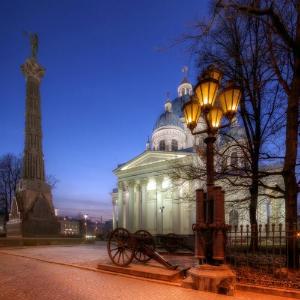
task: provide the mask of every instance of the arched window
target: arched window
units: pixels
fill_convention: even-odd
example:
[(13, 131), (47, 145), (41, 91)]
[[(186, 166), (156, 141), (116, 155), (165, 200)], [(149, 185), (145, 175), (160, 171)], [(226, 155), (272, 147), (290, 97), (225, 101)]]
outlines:
[(159, 150), (161, 151), (165, 151), (166, 149), (166, 147), (165, 140), (161, 140), (159, 143)]
[(178, 151), (178, 141), (174, 139), (172, 139), (171, 144), (171, 151)]
[(238, 167), (238, 159), (237, 152), (232, 152), (231, 155), (231, 162), (230, 164), (232, 168)]
[(239, 220), (239, 216), (237, 210), (234, 209), (230, 211), (229, 214), (229, 225), (234, 226), (232, 227), (237, 226), (238, 226)]

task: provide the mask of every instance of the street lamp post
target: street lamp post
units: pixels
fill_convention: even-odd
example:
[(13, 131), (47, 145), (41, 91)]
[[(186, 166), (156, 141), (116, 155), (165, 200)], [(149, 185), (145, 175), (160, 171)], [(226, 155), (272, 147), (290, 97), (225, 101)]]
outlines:
[(87, 238), (87, 224), (88, 214), (84, 214), (83, 216), (85, 221), (84, 223), (85, 227), (85, 238)]
[(161, 215), (161, 231), (163, 235), (163, 212), (165, 208), (166, 207), (162, 206), (158, 209), (160, 209)]
[[(188, 102), (183, 106), (183, 110), (187, 126), (193, 135), (204, 134), (208, 134), (204, 141), (206, 145), (207, 189), (206, 193), (202, 190), (197, 190), (196, 195), (196, 224), (192, 225), (195, 232), (195, 255), (199, 260), (200, 265), (204, 262), (211, 264), (218, 265), (224, 261), (225, 255), (225, 240), (224, 231), (226, 227), (225, 223), (224, 206), (224, 193), (221, 188), (214, 185), (214, 145), (219, 128), (229, 127), (231, 122), (237, 111), (241, 95), (241, 89), (232, 82), (228, 82), (224, 89), (220, 91), (220, 84), (222, 77), (222, 73), (212, 65), (204, 72), (195, 88), (194, 94)], [(207, 129), (200, 131), (194, 131), (197, 126), (201, 113), (206, 121)], [(228, 120), (227, 124), (222, 125), (222, 119), (224, 115)]]

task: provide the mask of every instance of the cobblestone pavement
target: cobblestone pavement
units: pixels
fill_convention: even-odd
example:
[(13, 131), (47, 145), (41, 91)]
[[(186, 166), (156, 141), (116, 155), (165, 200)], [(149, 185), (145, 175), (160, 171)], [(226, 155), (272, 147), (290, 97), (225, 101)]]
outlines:
[[(99, 272), (95, 272), (31, 259), (30, 257), (67, 263), (71, 263), (91, 265), (98, 261), (104, 260), (105, 247), (98, 245), (84, 245), (80, 246), (66, 247), (61, 246), (39, 247), (30, 247), (6, 250), (0, 248), (0, 300), (29, 300), (33, 299), (42, 300), (47, 299), (51, 300), (62, 299), (72, 300), (101, 299), (128, 299), (132, 300), (163, 299), (170, 300), (175, 299), (188, 300), (192, 299), (211, 300), (233, 299), (240, 300), (260, 299), (277, 300), (289, 299), (285, 298), (237, 291), (236, 297), (231, 297), (201, 292), (163, 284)], [(23, 255), (28, 257), (20, 257), (15, 255)], [(11, 253), (6, 255), (4, 252)]]

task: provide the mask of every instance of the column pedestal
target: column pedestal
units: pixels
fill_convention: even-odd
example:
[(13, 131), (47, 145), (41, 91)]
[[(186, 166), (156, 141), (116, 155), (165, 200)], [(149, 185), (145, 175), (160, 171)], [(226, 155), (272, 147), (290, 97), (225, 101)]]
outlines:
[(205, 265), (200, 265), (189, 270), (188, 273), (191, 277), (193, 282), (193, 288), (198, 290), (211, 292), (233, 296), (234, 295), (236, 279), (236, 275), (228, 266), (224, 265), (219, 266)]
[(235, 273), (231, 270), (229, 266), (221, 264), (225, 259), (225, 247), (226, 227), (224, 213), (224, 193), (221, 188), (209, 184), (206, 193), (202, 190), (196, 190), (196, 222), (193, 226), (193, 230), (195, 233), (195, 255), (199, 260), (200, 264), (206, 261), (211, 264), (203, 264), (189, 270), (189, 273), (192, 279), (194, 288), (199, 290), (212, 292), (229, 295), (233, 295), (235, 289), (236, 277)]
[(21, 180), (18, 186), (16, 196), (13, 200), (9, 221), (7, 223), (7, 236), (11, 237), (20, 236), (26, 237), (45, 236), (58, 236), (60, 231), (60, 225), (54, 213), (52, 202), (52, 198), (51, 189), (49, 185), (43, 182), (38, 183), (34, 181), (25, 180)]

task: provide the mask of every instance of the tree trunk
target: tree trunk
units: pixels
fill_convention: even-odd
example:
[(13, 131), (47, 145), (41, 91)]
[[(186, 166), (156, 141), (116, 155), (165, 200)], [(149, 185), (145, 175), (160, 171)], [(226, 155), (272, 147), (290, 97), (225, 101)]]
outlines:
[(295, 172), (297, 157), (299, 118), (300, 85), (300, 52), (299, 54), (300, 46), (300, 0), (297, 3), (297, 9), (298, 15), (296, 33), (295, 60), (295, 64), (293, 78), (291, 85), (290, 92), (288, 95), (287, 120), (286, 129), (286, 148), (283, 172), (283, 176), (285, 185), (285, 197), (287, 232), (287, 252), (288, 268), (299, 269), (299, 252), (296, 234), (297, 224), (297, 199), (298, 187)]
[[(288, 268), (299, 268), (299, 263), (296, 233), (297, 215), (297, 197), (298, 187), (295, 173), (295, 169), (297, 156), (298, 132), (298, 101), (300, 98), (300, 71), (297, 79), (295, 78), (289, 97), (287, 113), (286, 140), (286, 153), (284, 163), (283, 175), (285, 186), (285, 197), (287, 232), (287, 248)], [(298, 60), (298, 70), (300, 65)]]
[[(257, 209), (259, 189), (259, 157), (261, 141), (261, 118), (260, 114), (261, 112), (259, 104), (256, 108), (255, 114), (257, 118), (256, 123), (255, 132), (253, 141), (253, 145), (252, 162), (251, 168), (252, 170), (252, 176), (251, 185), (249, 189), (250, 193), (250, 206), (249, 213), (250, 217), (251, 233), (250, 247), (250, 251), (258, 251), (258, 234), (257, 213)], [(256, 92), (256, 97), (260, 98)]]
[(249, 212), (251, 228), (251, 230), (250, 251), (257, 251), (258, 247), (258, 232), (257, 215), (256, 217), (257, 209), (258, 189), (258, 182), (257, 180), (253, 180), (250, 189), (249, 187), (250, 194), (251, 200), (250, 198)]

